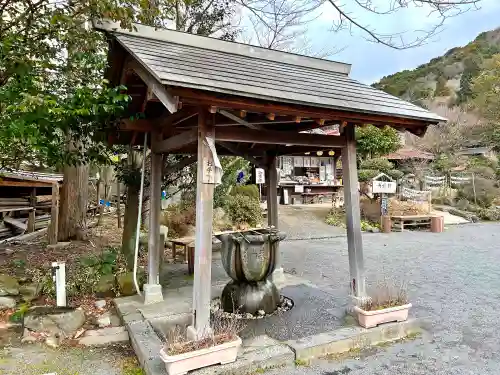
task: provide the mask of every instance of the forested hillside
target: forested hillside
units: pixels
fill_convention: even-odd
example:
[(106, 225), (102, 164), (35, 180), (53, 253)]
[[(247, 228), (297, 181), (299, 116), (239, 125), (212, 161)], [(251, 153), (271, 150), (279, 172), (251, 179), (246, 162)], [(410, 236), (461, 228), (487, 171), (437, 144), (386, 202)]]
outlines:
[(448, 51), (442, 56), (435, 58), (413, 70), (405, 70), (383, 78), (373, 86), (399, 97), (418, 103), (429, 102), (447, 102), (450, 106), (464, 102), (471, 98), (471, 84), (474, 78), (480, 74), (487, 63), (494, 55), (500, 53), (500, 28), (490, 31), (481, 33), (476, 39), (465, 46), (453, 48)]

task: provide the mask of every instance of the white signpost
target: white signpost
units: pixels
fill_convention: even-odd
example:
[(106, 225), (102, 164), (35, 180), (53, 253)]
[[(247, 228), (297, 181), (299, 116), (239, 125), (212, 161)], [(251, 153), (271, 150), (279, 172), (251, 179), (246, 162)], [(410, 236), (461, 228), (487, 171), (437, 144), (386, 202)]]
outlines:
[(387, 174), (381, 173), (372, 179), (372, 194), (381, 194), (381, 215), (383, 216), (387, 215), (388, 211), (388, 198), (387, 194), (392, 194), (396, 193), (397, 183), (392, 180)]
[(256, 177), (256, 184), (264, 184), (265, 182), (265, 172), (263, 168), (257, 168), (255, 169)]
[(256, 168), (255, 170), (256, 176), (255, 174), (256, 183), (259, 187), (259, 203), (261, 200), (261, 190), (262, 184), (266, 183), (265, 182), (265, 172), (263, 168)]
[(388, 181), (377, 180), (373, 180), (372, 183), (372, 193), (384, 193), (388, 194), (395, 193), (396, 191), (396, 186), (397, 186), (396, 182)]

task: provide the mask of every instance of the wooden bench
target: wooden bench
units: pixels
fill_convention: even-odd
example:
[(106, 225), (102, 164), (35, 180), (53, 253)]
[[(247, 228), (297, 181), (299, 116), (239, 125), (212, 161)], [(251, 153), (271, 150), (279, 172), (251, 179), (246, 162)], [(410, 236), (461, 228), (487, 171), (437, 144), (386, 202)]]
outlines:
[(402, 233), (405, 229), (405, 227), (427, 227), (431, 228), (431, 221), (434, 216), (432, 215), (391, 215), (392, 229), (398, 230)]
[[(188, 272), (190, 275), (194, 273), (194, 264), (195, 242), (195, 236), (189, 236), (173, 239), (169, 238), (166, 240), (172, 244), (172, 256), (175, 263), (177, 252), (177, 246), (184, 250), (184, 253), (187, 258), (188, 262)], [(217, 232), (213, 233), (213, 237), (223, 234), (230, 234), (240, 232), (239, 230), (234, 231), (225, 231)], [(243, 231), (245, 232), (262, 230), (267, 228), (249, 228)]]

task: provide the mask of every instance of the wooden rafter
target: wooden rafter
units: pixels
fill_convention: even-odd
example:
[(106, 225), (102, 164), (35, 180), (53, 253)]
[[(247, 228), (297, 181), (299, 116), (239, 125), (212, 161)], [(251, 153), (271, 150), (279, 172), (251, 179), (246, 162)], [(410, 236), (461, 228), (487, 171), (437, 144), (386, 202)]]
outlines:
[(197, 115), (198, 112), (197, 109), (191, 108), (183, 108), (159, 121), (159, 126), (165, 129), (167, 128), (179, 124)]
[(224, 116), (234, 121), (239, 124), (243, 125), (251, 129), (258, 130), (262, 129), (263, 128), (259, 126), (248, 122), (237, 116), (228, 111), (219, 109), (218, 112)]
[(137, 75), (141, 78), (148, 87), (156, 96), (160, 101), (167, 109), (171, 113), (175, 113), (178, 108), (178, 98), (171, 94), (166, 90), (165, 86), (161, 84), (157, 78), (155, 77), (135, 60), (129, 62), (128, 66), (134, 70)]

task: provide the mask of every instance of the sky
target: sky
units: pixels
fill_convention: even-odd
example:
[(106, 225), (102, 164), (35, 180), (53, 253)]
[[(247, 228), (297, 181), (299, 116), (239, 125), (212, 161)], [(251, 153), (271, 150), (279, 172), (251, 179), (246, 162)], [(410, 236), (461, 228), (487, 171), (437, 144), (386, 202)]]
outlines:
[[(480, 10), (471, 11), (447, 20), (442, 31), (425, 45), (405, 50), (396, 50), (386, 46), (370, 42), (365, 39), (360, 31), (354, 31), (353, 35), (347, 31), (334, 32), (329, 31), (336, 15), (331, 8), (321, 9), (321, 16), (308, 27), (308, 38), (313, 41), (315, 48), (344, 49), (328, 58), (352, 64), (351, 76), (360, 81), (369, 84), (377, 81), (384, 76), (392, 74), (405, 69), (413, 69), (435, 57), (440, 56), (453, 47), (465, 45), (471, 41), (480, 33), (500, 27), (500, 0), (482, 0)], [(411, 40), (414, 30), (430, 27), (434, 24), (435, 20), (429, 13), (428, 9), (410, 9), (401, 11), (396, 14), (381, 16), (362, 12), (355, 8), (351, 8), (352, 14), (356, 14), (356, 20), (373, 26), (377, 31), (389, 34), (406, 31), (405, 37)], [(388, 0), (375, 0), (386, 4)], [(347, 3), (352, 0), (343, 1)]]

